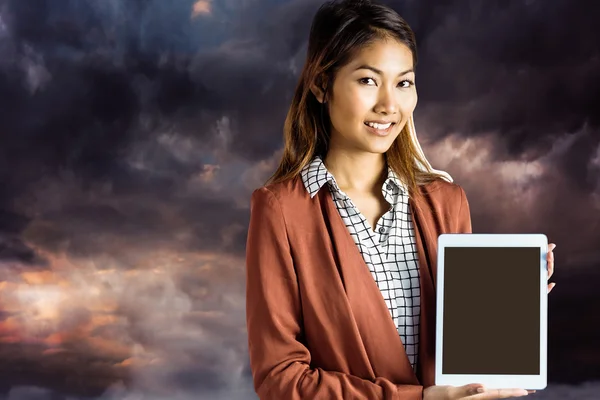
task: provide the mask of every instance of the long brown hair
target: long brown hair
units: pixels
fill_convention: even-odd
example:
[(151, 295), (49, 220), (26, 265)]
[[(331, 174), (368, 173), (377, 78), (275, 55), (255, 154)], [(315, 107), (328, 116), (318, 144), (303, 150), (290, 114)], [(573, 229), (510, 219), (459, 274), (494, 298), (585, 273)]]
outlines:
[[(282, 158), (276, 171), (265, 184), (272, 184), (295, 178), (308, 163), (318, 154), (324, 159), (328, 149), (330, 133), (330, 120), (325, 105), (320, 103), (310, 89), (314, 83), (323, 89), (326, 98), (331, 89), (336, 71), (347, 63), (357, 51), (379, 39), (394, 39), (406, 45), (412, 52), (414, 69), (417, 64), (417, 54), (414, 33), (406, 22), (393, 10), (383, 5), (367, 0), (337, 0), (327, 2), (320, 7), (313, 20), (310, 32), (307, 57), (284, 124), (284, 149)], [(411, 195), (419, 195), (418, 186), (444, 177), (430, 169), (427, 161), (421, 156), (412, 138), (408, 122), (385, 154), (387, 163), (407, 185)], [(426, 169), (419, 168), (417, 163), (421, 163)]]

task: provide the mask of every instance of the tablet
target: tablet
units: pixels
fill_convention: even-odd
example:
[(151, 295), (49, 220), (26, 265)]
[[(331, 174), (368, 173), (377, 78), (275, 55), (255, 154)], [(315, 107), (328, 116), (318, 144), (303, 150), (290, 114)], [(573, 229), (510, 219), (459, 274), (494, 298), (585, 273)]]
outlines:
[(548, 240), (544, 234), (443, 234), (438, 237), (438, 248), (435, 375), (435, 384), (458, 386), (474, 383), (480, 383), (491, 389), (506, 388), (518, 388), (532, 390), (543, 390), (547, 384), (547, 262)]

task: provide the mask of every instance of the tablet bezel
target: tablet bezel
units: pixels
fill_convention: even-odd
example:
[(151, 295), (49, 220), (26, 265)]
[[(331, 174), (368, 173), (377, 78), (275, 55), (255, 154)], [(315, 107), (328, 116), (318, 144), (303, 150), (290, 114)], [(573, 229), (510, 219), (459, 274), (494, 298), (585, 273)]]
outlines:
[[(541, 390), (547, 386), (547, 316), (548, 312), (547, 301), (547, 264), (546, 257), (548, 250), (548, 240), (546, 235), (542, 234), (474, 234), (441, 234), (438, 238), (438, 251), (436, 301), (436, 328), (435, 379), (435, 385), (444, 385), (461, 386), (473, 383), (479, 383), (491, 389), (508, 388), (521, 388), (531, 390)], [(540, 375), (502, 375), (442, 374), (443, 339), (444, 257), (446, 247), (540, 247), (540, 268)]]

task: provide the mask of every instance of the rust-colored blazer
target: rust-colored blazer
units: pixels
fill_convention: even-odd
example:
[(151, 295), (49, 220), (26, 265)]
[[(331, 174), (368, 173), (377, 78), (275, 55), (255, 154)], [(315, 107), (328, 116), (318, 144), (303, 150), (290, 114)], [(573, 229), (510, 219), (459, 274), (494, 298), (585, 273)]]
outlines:
[(250, 361), (255, 389), (260, 399), (294, 400), (305, 399), (422, 399), (424, 388), (434, 384), (437, 239), (440, 233), (471, 233), (470, 209), (464, 190), (459, 186), (440, 179), (420, 188), (425, 198), (410, 201), (420, 268), (421, 302), (419, 355), (417, 374), (413, 372), (398, 333), (380, 291), (338, 212), (329, 191), (324, 186), (312, 200), (298, 176), (292, 180), (259, 188), (253, 192), (246, 252), (246, 313)]

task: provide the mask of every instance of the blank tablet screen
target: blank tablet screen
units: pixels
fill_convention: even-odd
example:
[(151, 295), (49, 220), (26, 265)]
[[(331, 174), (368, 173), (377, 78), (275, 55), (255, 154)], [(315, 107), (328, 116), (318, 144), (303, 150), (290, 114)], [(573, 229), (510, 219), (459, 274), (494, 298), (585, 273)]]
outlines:
[(539, 247), (446, 247), (444, 255), (443, 346), (442, 374), (479, 374), (536, 375), (540, 373), (540, 267), (541, 251)]

